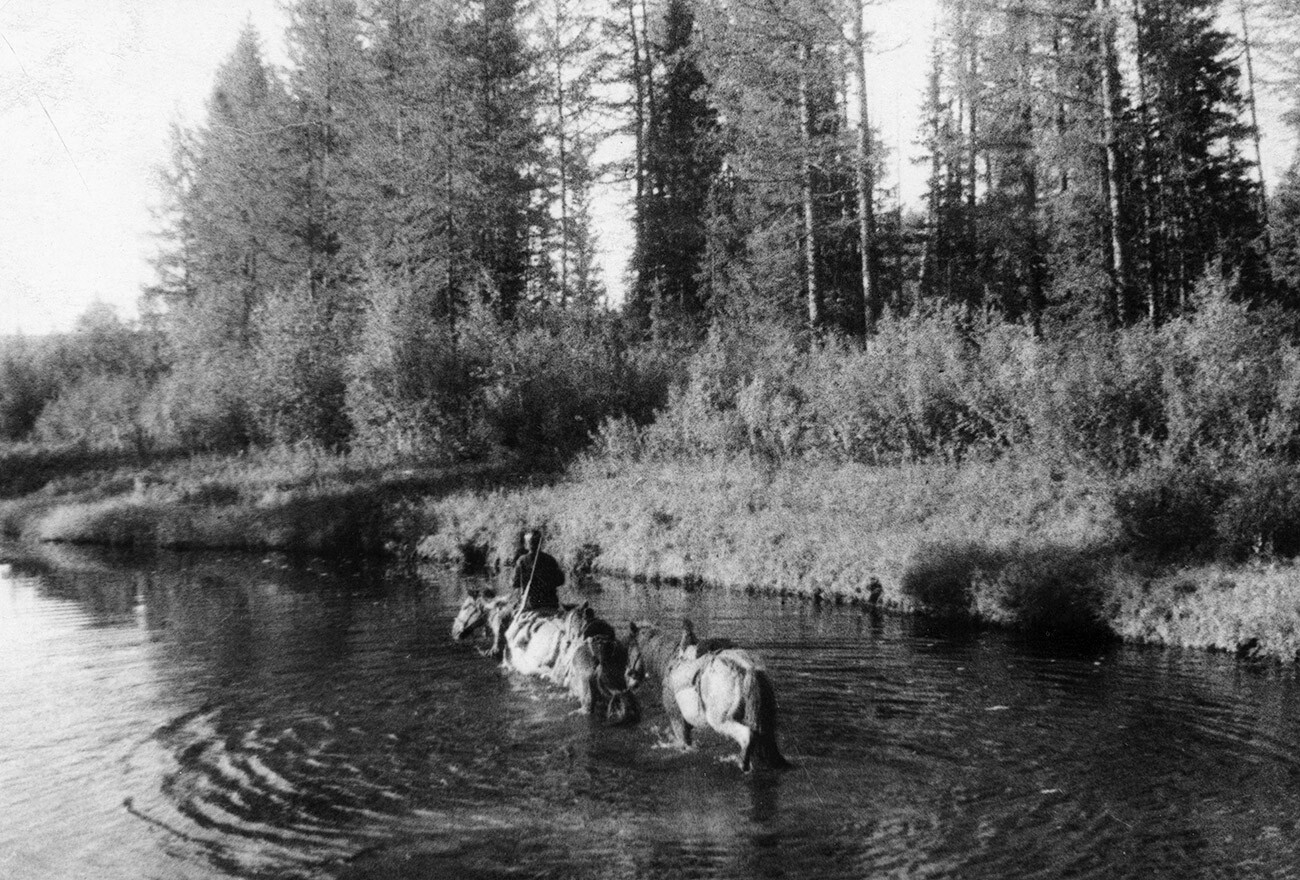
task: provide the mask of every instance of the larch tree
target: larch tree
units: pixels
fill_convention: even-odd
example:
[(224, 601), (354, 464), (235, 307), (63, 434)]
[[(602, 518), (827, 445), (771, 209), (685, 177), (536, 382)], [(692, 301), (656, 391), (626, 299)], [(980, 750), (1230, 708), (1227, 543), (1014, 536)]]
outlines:
[(594, 235), (591, 225), (591, 201), (596, 172), (593, 166), (595, 151), (607, 133), (601, 117), (603, 109), (598, 87), (607, 77), (612, 58), (600, 45), (601, 19), (590, 0), (544, 0), (534, 11), (540, 126), (543, 143), (543, 170), (537, 191), (552, 218), (550, 228), (542, 227), (543, 241), (532, 256), (548, 270), (534, 276), (548, 281), (533, 297), (554, 300), (560, 305), (594, 306), (604, 294), (594, 253)]
[(174, 128), (172, 161), (163, 179), (166, 206), (164, 240), (158, 262), (161, 280), (151, 293), (164, 303), (181, 351), (188, 354), (248, 344), (253, 336), (255, 314), (273, 291), (293, 282), (293, 242), (288, 230), (293, 215), (291, 194), (285, 185), (291, 163), (285, 139), (289, 99), (263, 61), (257, 32), (249, 25), (242, 32), (230, 57), (217, 70), (204, 125), (193, 130)]
[(295, 111), (292, 126), (294, 151), (298, 166), (295, 182), (300, 221), (294, 231), (303, 263), (304, 283), (309, 300), (322, 306), (328, 318), (348, 305), (342, 301), (355, 268), (354, 243), (356, 223), (353, 214), (357, 200), (352, 190), (352, 150), (365, 124), (364, 81), (370, 66), (363, 54), (360, 17), (354, 0), (299, 0), (289, 7), (290, 21), (286, 34), (291, 62), (288, 81)]

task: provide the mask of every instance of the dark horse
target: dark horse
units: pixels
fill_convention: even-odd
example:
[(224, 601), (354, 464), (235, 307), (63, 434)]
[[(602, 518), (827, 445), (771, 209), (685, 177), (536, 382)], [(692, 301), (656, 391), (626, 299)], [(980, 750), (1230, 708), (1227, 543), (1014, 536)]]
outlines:
[(776, 737), (777, 705), (771, 679), (756, 656), (724, 640), (698, 641), (688, 620), (681, 633), (666, 634), (651, 624), (630, 624), (628, 678), (635, 686), (651, 674), (661, 682), (664, 706), (675, 738), (682, 747), (690, 747), (693, 729), (705, 725), (737, 742), (741, 749), (737, 763), (748, 773), (755, 764), (779, 770), (791, 766), (779, 750)]
[(565, 684), (587, 714), (593, 714), (603, 705), (606, 719), (612, 723), (634, 723), (640, 719), (640, 707), (626, 675), (629, 659), (627, 648), (618, 638), (613, 627), (599, 617), (585, 604), (565, 615), (567, 648), (562, 666)]

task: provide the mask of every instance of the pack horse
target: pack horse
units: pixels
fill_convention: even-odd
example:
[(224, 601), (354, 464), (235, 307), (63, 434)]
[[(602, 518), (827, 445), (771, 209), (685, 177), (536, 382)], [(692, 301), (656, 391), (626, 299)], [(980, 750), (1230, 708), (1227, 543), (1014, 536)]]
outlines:
[(708, 727), (740, 745), (738, 764), (747, 773), (756, 765), (774, 769), (790, 767), (777, 744), (777, 702), (769, 674), (755, 655), (724, 640), (698, 640), (688, 620), (680, 633), (668, 634), (652, 624), (630, 624), (628, 676), (634, 687), (653, 675), (661, 685), (664, 708), (676, 741), (683, 747), (690, 747), (694, 728)]

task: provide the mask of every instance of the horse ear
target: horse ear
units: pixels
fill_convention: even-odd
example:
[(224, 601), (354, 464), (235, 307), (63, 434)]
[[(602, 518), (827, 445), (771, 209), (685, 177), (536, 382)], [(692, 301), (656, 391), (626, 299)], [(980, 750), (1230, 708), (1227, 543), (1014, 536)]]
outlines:
[(628, 625), (630, 633), (633, 637), (639, 633), (639, 627), (635, 621), (629, 621)]
[(685, 617), (682, 619), (684, 638), (688, 636), (692, 643), (697, 639), (691, 619)]

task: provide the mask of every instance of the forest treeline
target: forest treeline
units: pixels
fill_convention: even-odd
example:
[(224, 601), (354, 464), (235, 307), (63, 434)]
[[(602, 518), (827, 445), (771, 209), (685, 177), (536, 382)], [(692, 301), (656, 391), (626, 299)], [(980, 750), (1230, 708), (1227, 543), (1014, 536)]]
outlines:
[[(900, 10), (841, 0), (296, 0), (288, 3), (287, 66), (270, 65), (251, 26), (217, 72), (203, 123), (173, 130), (171, 160), (163, 170), (157, 274), (136, 326), (98, 309), (64, 337), (0, 341), (0, 434), (7, 438), (148, 450), (223, 450), (296, 443), (464, 460), (502, 449), (574, 453), (596, 433), (610, 454), (740, 452), (879, 463), (1051, 448), (1126, 474), (1224, 458), (1289, 468), (1300, 440), (1293, 312), (1300, 292), (1300, 163), (1272, 182), (1261, 175), (1256, 104), (1260, 59), (1300, 81), (1288, 40), (1300, 40), (1300, 17), (1283, 0), (942, 0), (918, 132), (928, 182), (923, 203), (906, 207), (882, 181), (891, 156), (870, 123), (872, 16)], [(627, 187), (634, 240), (622, 302), (610, 305), (600, 269), (593, 199), (617, 183)], [(1235, 490), (1215, 483), (1209, 529)]]

